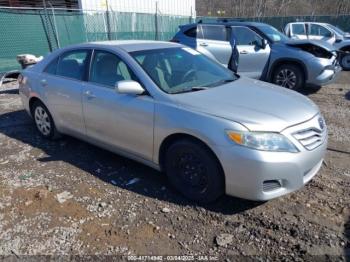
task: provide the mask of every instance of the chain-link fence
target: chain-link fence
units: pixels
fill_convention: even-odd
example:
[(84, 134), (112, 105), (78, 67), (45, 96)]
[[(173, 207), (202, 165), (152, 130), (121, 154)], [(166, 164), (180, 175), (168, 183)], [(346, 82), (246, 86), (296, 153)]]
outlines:
[[(8, 9), (0, 9), (0, 30), (1, 34), (0, 43), (0, 72), (11, 71), (9, 70), (19, 69), (19, 64), (15, 61), (18, 54), (28, 53), (36, 55), (44, 55), (57, 48), (77, 43), (106, 40), (129, 39), (170, 40), (178, 29), (179, 25), (186, 24), (194, 21), (193, 17), (164, 15), (160, 13), (152, 14), (141, 13), (93, 11), (45, 9), (30, 10)], [(240, 18), (239, 20), (259, 21), (270, 24), (281, 30), (288, 22), (297, 21), (314, 21), (327, 22), (338, 26), (344, 30), (350, 31), (350, 15), (344, 15), (340, 16), (267, 17), (257, 18)], [(196, 19), (213, 20), (217, 18), (209, 17), (202, 17)]]
[(126, 13), (110, 11), (68, 11), (48, 9), (32, 10), (4, 9), (0, 9), (0, 30), (1, 34), (0, 43), (0, 72), (11, 71), (9, 70), (19, 69), (19, 64), (15, 61), (18, 54), (28, 53), (36, 55), (44, 55), (57, 48), (77, 43), (108, 40), (127, 39), (168, 40), (174, 35), (177, 30), (179, 25), (188, 23), (194, 20), (191, 17), (156, 14), (136, 13)]

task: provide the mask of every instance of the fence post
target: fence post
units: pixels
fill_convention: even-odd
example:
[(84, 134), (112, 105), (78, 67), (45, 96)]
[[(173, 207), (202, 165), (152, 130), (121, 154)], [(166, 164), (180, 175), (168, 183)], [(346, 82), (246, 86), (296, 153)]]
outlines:
[[(42, 20), (44, 29), (45, 32), (46, 30), (47, 38), (47, 39), (49, 47), (50, 52), (54, 51), (53, 50), (53, 46), (51, 41), (50, 28), (50, 27), (49, 23), (51, 22), (47, 10), (46, 4), (46, 0), (43, 0), (44, 15), (44, 19)], [(57, 38), (56, 40), (56, 45), (57, 43)]]
[(58, 31), (57, 26), (55, 14), (54, 8), (50, 1), (48, 1), (49, 6), (50, 5), (52, 12), (54, 24), (54, 28), (56, 37), (56, 40), (58, 48), (60, 48), (60, 43)]
[(156, 5), (155, 20), (155, 40), (159, 40), (159, 34), (158, 19), (158, 1), (156, 1)]
[(107, 6), (106, 11), (107, 9), (106, 13), (106, 17), (107, 29), (107, 34), (108, 40), (111, 40), (112, 39), (111, 34), (111, 26), (110, 21), (109, 6), (108, 0), (106, 0), (106, 4)]

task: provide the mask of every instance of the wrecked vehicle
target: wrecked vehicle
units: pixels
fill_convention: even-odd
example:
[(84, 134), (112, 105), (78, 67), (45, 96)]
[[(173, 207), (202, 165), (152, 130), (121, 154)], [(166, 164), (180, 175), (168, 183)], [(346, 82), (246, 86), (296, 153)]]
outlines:
[(239, 76), (196, 50), (176, 43), (141, 41), (117, 41), (81, 44), (55, 51), (38, 64), (23, 71), (19, 87), (19, 92), (25, 109), (32, 117), (40, 134), (46, 138), (56, 138), (61, 133), (74, 136), (101, 147), (141, 162), (166, 173), (172, 185), (187, 198), (203, 203), (211, 202), (224, 194), (255, 200), (269, 200), (300, 189), (312, 179), (320, 169), (327, 146), (327, 127), (318, 107), (303, 95), (278, 86)]
[[(299, 41), (290, 39), (273, 27), (264, 23), (246, 22), (237, 22), (224, 19), (216, 22), (204, 23), (201, 21), (197, 23), (180, 26), (180, 30), (171, 41), (181, 43), (187, 45), (227, 66), (232, 58), (239, 61), (238, 68), (239, 74), (269, 82), (294, 90), (298, 90), (307, 85), (323, 86), (333, 82), (336, 77), (341, 70), (337, 57), (337, 53), (334, 47), (321, 42), (305, 40)], [(232, 42), (236, 43), (238, 52), (239, 58), (232, 56)], [(235, 41), (231, 41), (232, 37)]]
[(286, 35), (293, 39), (301, 39), (320, 40), (325, 41), (333, 45), (339, 50), (340, 54), (340, 64), (344, 70), (349, 71), (350, 69), (350, 33), (345, 32), (338, 27), (327, 23), (309, 22), (294, 22), (286, 25), (285, 29)]
[[(16, 59), (19, 64), (20, 64), (22, 69), (24, 69), (33, 65), (39, 62), (43, 59), (43, 56), (37, 57), (35, 55), (29, 54), (19, 54), (21, 55), (17, 55)], [(0, 88), (4, 82), (9, 81), (17, 80), (20, 74), (20, 70), (14, 70), (6, 72), (2, 74), (1, 73), (0, 80)]]

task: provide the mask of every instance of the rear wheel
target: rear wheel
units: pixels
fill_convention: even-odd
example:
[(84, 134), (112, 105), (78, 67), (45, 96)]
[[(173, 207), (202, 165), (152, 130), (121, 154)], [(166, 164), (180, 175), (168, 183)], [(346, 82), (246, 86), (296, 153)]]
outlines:
[(172, 144), (168, 149), (166, 153), (165, 164), (165, 169), (168, 177), (173, 186), (186, 197), (194, 201), (201, 203), (209, 203), (214, 201), (222, 195), (224, 194), (224, 179), (223, 173), (216, 157), (207, 147), (199, 142), (188, 139), (183, 139)]
[(343, 69), (343, 70), (348, 71), (350, 71), (350, 53), (348, 54), (346, 54), (342, 56), (340, 63)]
[(32, 115), (37, 129), (42, 136), (49, 139), (56, 139), (59, 137), (59, 133), (57, 131), (52, 117), (49, 111), (43, 103), (39, 101), (35, 101), (33, 105), (32, 106)]
[(304, 87), (305, 81), (304, 76), (302, 71), (299, 66), (291, 64), (286, 64), (278, 67), (276, 69), (273, 74), (273, 83), (289, 89), (295, 90), (299, 90)]

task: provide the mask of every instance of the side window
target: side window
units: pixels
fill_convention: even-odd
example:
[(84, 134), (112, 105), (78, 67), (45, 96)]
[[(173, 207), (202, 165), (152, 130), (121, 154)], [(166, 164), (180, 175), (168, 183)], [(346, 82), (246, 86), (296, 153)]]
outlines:
[(57, 66), (56, 75), (74, 79), (78, 80), (82, 80), (84, 79), (84, 75), (86, 71), (86, 64), (88, 63), (89, 51), (87, 50), (73, 50), (75, 51), (70, 51), (61, 55)]
[(331, 37), (332, 35), (332, 34), (329, 30), (322, 26), (317, 24), (311, 24), (310, 31), (310, 35), (314, 36)]
[(198, 38), (210, 40), (223, 41), (227, 41), (227, 32), (225, 26), (205, 25), (200, 25), (198, 28), (198, 34), (197, 32)]
[(89, 81), (107, 86), (113, 88), (118, 81), (127, 80), (136, 80), (132, 72), (126, 64), (117, 56), (111, 53), (104, 51), (95, 51), (92, 63)]
[(306, 32), (304, 24), (292, 24), (292, 33), (296, 35), (306, 35)]
[(55, 75), (56, 73), (58, 61), (60, 59), (56, 58), (54, 60), (50, 62), (48, 66), (45, 68), (44, 72), (50, 74)]
[(184, 32), (185, 35), (192, 38), (196, 38), (197, 36), (197, 27), (193, 27), (195, 28), (188, 29), (188, 30)]
[(256, 33), (250, 29), (246, 27), (232, 27), (232, 33), (236, 40), (237, 45), (251, 45), (253, 46), (258, 44), (261, 43), (262, 40), (260, 36)]

